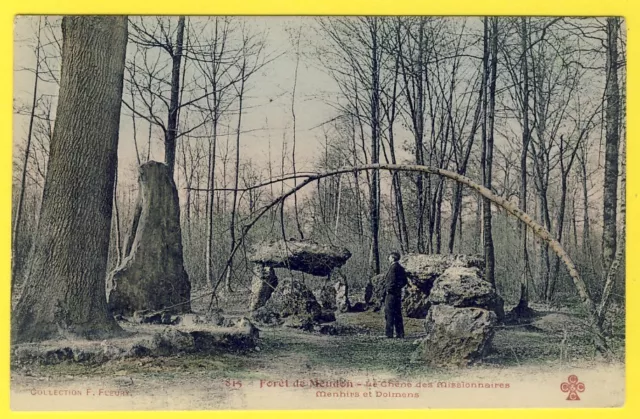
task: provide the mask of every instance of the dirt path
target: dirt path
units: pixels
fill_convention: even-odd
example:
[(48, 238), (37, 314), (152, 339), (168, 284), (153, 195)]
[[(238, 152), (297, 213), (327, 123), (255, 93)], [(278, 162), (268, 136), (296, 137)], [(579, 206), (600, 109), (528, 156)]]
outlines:
[[(372, 331), (369, 335), (330, 336), (308, 333), (285, 328), (263, 328), (259, 350), (243, 354), (189, 355), (166, 358), (147, 358), (118, 361), (91, 368), (76, 364), (57, 365), (12, 373), (11, 404), (15, 410), (123, 410), (212, 409), (414, 408), (475, 407), (590, 407), (621, 406), (624, 400), (624, 365), (574, 357), (561, 361), (552, 351), (546, 356), (528, 357), (528, 353), (541, 353), (536, 345), (553, 348), (553, 342), (537, 333), (507, 330), (498, 332), (495, 339), (496, 351), (480, 366), (464, 369), (431, 369), (409, 361), (415, 349), (414, 340), (422, 331), (420, 322), (407, 321), (408, 339), (401, 340), (380, 338), (381, 316), (359, 317), (354, 315), (340, 320), (345, 323), (363, 324)], [(569, 402), (559, 386), (573, 373), (586, 385), (579, 402)]]

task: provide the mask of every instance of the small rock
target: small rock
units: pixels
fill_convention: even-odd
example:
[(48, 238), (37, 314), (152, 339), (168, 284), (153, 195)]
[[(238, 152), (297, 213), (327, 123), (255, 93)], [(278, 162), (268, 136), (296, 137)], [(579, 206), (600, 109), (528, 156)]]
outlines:
[(116, 314), (114, 317), (115, 320), (119, 322), (128, 322), (128, 319), (121, 314)]
[(323, 309), (320, 314), (316, 319), (318, 322), (323, 323), (327, 323), (336, 321), (336, 317), (334, 312), (333, 310), (329, 310)]
[(264, 307), (262, 307), (251, 313), (251, 318), (260, 323), (267, 325), (274, 325), (281, 324), (282, 322), (279, 314), (271, 310)]
[(218, 310), (216, 311), (208, 312), (205, 317), (205, 322), (208, 323), (219, 326), (222, 326), (225, 320), (225, 318), (222, 314), (222, 310)]
[(301, 330), (310, 331), (314, 329), (314, 323), (312, 318), (308, 316), (291, 316), (285, 319), (284, 325), (285, 327), (301, 329)]
[(335, 335), (339, 334), (337, 328), (333, 325), (327, 324), (319, 327), (318, 327), (317, 331), (321, 334), (330, 335)]
[(232, 327), (236, 326), (236, 322), (234, 319), (228, 318), (224, 318), (221, 324), (222, 327)]
[(154, 335), (153, 341), (158, 350), (161, 355), (172, 355), (181, 352), (189, 351), (195, 349), (195, 343), (192, 335), (172, 328), (167, 328), (160, 333)]
[(352, 312), (362, 312), (366, 311), (367, 307), (366, 303), (362, 302), (356, 302), (350, 307), (349, 311)]
[(132, 377), (128, 376), (121, 376), (123, 377), (118, 377), (114, 380), (116, 384), (116, 385), (125, 387), (133, 385), (133, 381)]
[(251, 338), (256, 339), (259, 337), (259, 329), (253, 325), (253, 323), (248, 319), (244, 317), (242, 318), (241, 318), (237, 325), (237, 327), (244, 330)]

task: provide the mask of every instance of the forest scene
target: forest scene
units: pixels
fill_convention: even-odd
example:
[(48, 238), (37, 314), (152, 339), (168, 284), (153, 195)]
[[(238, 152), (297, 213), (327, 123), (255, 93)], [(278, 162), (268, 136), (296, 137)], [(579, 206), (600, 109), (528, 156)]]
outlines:
[[(626, 29), (623, 18), (375, 16), (331, 17), (136, 16), (20, 16), (15, 19), (11, 297), (11, 408), (21, 410), (405, 408), (450, 407), (555, 407), (574, 400), (581, 407), (622, 406), (625, 397)], [(508, 390), (529, 395), (509, 400)]]

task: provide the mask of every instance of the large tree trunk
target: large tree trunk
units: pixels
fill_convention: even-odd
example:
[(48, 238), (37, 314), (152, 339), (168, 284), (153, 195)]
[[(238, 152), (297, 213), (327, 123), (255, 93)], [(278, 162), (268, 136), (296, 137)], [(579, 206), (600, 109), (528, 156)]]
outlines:
[[(487, 66), (487, 51), (484, 57), (485, 72), (491, 75), (489, 86), (488, 102), (485, 117), (485, 124), (489, 124), (485, 129), (483, 153), (483, 174), (484, 186), (491, 191), (494, 129), (495, 93), (496, 89), (497, 69), (497, 21), (495, 17), (492, 22), (491, 35), (491, 43), (490, 50), (491, 59), (490, 70)], [(495, 260), (492, 233), (491, 204), (491, 200), (485, 199), (483, 202), (483, 234), (485, 265), (486, 265), (485, 274), (486, 280), (495, 285)], [(488, 18), (485, 18), (485, 49), (487, 48), (488, 36)]]
[[(626, 219), (622, 224), (620, 234), (620, 238), (617, 242), (617, 248), (615, 256), (608, 270), (604, 286), (600, 303), (598, 306), (598, 325), (601, 327), (604, 322), (612, 291), (619, 269), (622, 264), (625, 255), (626, 227)], [(620, 161), (621, 167), (620, 193), (619, 204), (620, 204), (619, 213), (620, 217), (624, 219), (626, 212), (626, 160), (626, 148), (623, 142)]]
[(183, 41), (185, 25), (185, 17), (180, 15), (178, 22), (175, 51), (172, 55), (171, 94), (167, 128), (165, 134), (165, 162), (169, 168), (171, 175), (174, 173), (176, 150), (176, 142), (178, 127), (179, 96), (180, 90), (180, 73), (183, 45)]
[(39, 223), (24, 291), (12, 320), (12, 338), (14, 342), (37, 341), (64, 336), (100, 339), (113, 335), (121, 330), (107, 309), (105, 283), (112, 213), (113, 195), (127, 37), (127, 18), (123, 16), (76, 16), (63, 18), (62, 29), (63, 36), (62, 67), (56, 124), (51, 142), (49, 159)]
[[(527, 53), (528, 45), (527, 17), (521, 17), (521, 46), (522, 50), (521, 59), (521, 66), (523, 83), (522, 102), (523, 131), (522, 136), (522, 147), (520, 157), (520, 178), (519, 207), (523, 212), (527, 213), (527, 158), (530, 138), (529, 115), (529, 78)], [(525, 315), (528, 311), (528, 297), (529, 291), (528, 274), (529, 268), (529, 255), (527, 245), (527, 229), (521, 224), (519, 224), (519, 236), (521, 245), (523, 268), (521, 275), (520, 297), (516, 312)]]
[(618, 170), (619, 126), (620, 100), (617, 69), (618, 61), (618, 52), (617, 47), (619, 23), (617, 18), (607, 18), (607, 79), (605, 95), (606, 99), (606, 143), (604, 181), (603, 212), (603, 251), (604, 267), (607, 271), (613, 261), (616, 250), (617, 229), (616, 218)]

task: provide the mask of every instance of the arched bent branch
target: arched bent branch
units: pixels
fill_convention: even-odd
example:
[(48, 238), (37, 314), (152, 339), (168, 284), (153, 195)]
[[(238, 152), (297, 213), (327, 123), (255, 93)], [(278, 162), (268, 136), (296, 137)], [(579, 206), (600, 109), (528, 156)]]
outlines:
[[(268, 211), (275, 206), (284, 202), (287, 198), (308, 185), (323, 178), (345, 173), (352, 173), (370, 170), (380, 170), (414, 172), (419, 172), (437, 175), (456, 181), (474, 190), (479, 194), (517, 218), (533, 231), (535, 235), (543, 241), (547, 243), (563, 262), (567, 269), (589, 318), (589, 322), (598, 350), (604, 353), (607, 349), (597, 317), (596, 308), (588, 292), (586, 285), (580, 276), (573, 262), (561, 245), (543, 226), (537, 223), (534, 219), (507, 200), (494, 194), (488, 189), (466, 177), (457, 173), (439, 168), (417, 165), (369, 164), (351, 167), (345, 167), (330, 171), (314, 174), (307, 174), (302, 176), (305, 180), (264, 207), (249, 224), (245, 225), (238, 242), (230, 254), (228, 261), (232, 261), (235, 254), (243, 242), (248, 232), (259, 219)], [(226, 267), (216, 284), (214, 285), (212, 293), (216, 292), (218, 286), (225, 273)]]

